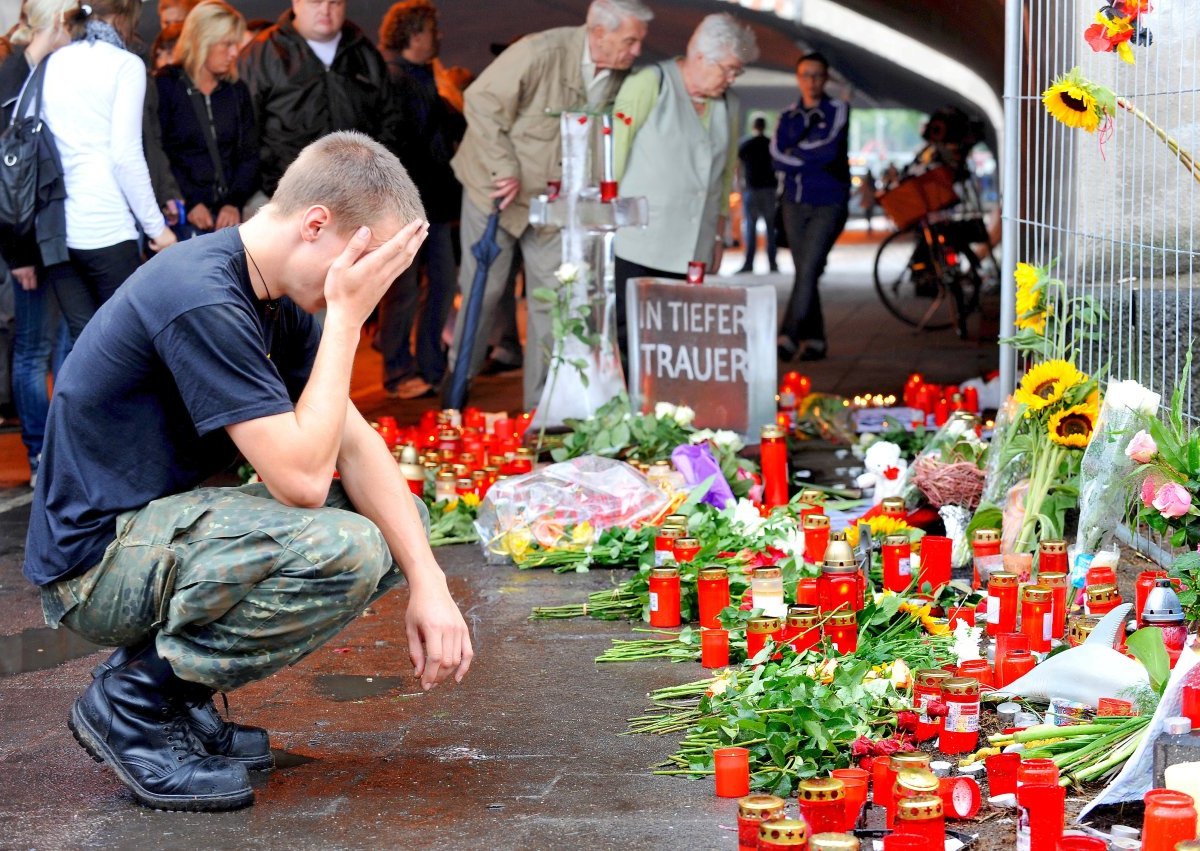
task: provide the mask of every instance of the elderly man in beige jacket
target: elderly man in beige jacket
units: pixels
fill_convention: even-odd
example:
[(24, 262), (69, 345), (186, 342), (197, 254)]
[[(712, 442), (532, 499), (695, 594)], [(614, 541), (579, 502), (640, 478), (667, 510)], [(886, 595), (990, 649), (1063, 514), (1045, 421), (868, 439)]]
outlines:
[[(477, 264), (469, 248), (482, 236), (493, 203), (498, 201), (502, 210), (497, 240), (501, 249), (487, 276), (481, 323), (471, 357), (471, 375), (478, 373), (486, 353), (489, 325), (503, 292), (515, 245), (519, 240), (525, 269), (526, 291), (557, 286), (553, 274), (561, 262), (561, 242), (558, 230), (532, 228), (529, 223), (529, 199), (546, 190), (548, 181), (561, 179), (560, 111), (609, 109), (628, 70), (639, 55), (653, 12), (639, 0), (592, 0), (584, 27), (556, 28), (525, 36), (503, 52), (465, 92), (466, 135), (451, 165), (464, 188), (461, 222), (462, 260), (460, 282), (464, 299), (469, 295)], [(524, 373), (524, 408), (537, 405), (547, 371), (551, 329), (548, 306), (527, 298), (526, 351)], [(456, 361), (462, 338), (464, 314), (460, 310), (450, 354), (451, 365)]]

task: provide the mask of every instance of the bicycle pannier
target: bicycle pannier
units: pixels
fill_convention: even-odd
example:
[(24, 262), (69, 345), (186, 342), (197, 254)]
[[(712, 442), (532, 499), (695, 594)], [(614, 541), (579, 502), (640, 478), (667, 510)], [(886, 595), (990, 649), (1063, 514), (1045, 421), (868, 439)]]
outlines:
[(952, 170), (940, 165), (921, 174), (905, 178), (893, 188), (880, 194), (878, 200), (885, 212), (893, 221), (898, 229), (902, 230), (914, 224), (925, 215), (944, 209), (958, 203), (959, 199), (954, 190)]

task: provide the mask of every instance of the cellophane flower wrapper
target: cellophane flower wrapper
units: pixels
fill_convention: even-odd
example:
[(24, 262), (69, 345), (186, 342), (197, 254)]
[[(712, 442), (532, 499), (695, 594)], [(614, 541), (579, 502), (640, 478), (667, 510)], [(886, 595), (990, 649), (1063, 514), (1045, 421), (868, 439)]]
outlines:
[(1003, 507), (1013, 487), (1029, 476), (1031, 461), (1027, 453), (1013, 451), (1012, 440), (1019, 432), (1023, 423), (1018, 414), (1019, 405), (1010, 396), (997, 413), (992, 436), (985, 458), (985, 481), (980, 503)]
[(545, 548), (579, 544), (571, 530), (585, 523), (596, 533), (614, 527), (636, 527), (656, 519), (670, 506), (671, 500), (666, 492), (651, 482), (635, 468), (623, 462), (594, 455), (589, 455), (546, 466), (531, 473), (502, 480), (491, 487), (479, 508), (476, 525), (488, 563), (506, 563), (509, 559), (506, 548), (499, 544), (507, 534), (531, 535), (532, 541)]
[(700, 501), (708, 504), (720, 510), (735, 504), (736, 499), (722, 471), (709, 446), (705, 443), (696, 445), (682, 445), (675, 448), (671, 456), (672, 462), (677, 470), (683, 475), (685, 484), (690, 488), (697, 487), (706, 481), (710, 483)]
[(1082, 457), (1079, 481), (1079, 514), (1076, 550), (1082, 553), (1094, 552), (1112, 541), (1116, 529), (1125, 517), (1131, 488), (1131, 477), (1135, 464), (1124, 452), (1146, 416), (1154, 416), (1162, 397), (1131, 380), (1109, 382), (1104, 398), (1094, 435)]

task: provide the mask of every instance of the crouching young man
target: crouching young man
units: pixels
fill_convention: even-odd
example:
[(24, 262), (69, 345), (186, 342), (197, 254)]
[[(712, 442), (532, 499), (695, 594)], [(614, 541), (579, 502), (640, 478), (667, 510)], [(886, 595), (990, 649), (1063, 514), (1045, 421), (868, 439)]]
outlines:
[[(350, 402), (349, 383), (361, 327), (391, 282), (411, 263), (428, 230), (416, 188), (394, 155), (362, 134), (343, 132), (324, 137), (304, 149), (282, 178), (273, 200), (246, 224), (178, 244), (139, 269), (89, 322), (57, 380), (27, 541), (25, 575), (40, 588), (46, 620), (117, 649), (73, 706), (69, 724), (79, 743), (130, 787), (139, 803), (163, 809), (223, 811), (253, 802), (247, 771), (272, 766), (266, 730), (230, 724), (216, 713), (211, 695), (266, 677), (321, 646), (403, 575), (411, 589), (405, 624), (416, 675), (427, 690), (451, 675), (460, 682), (473, 657), (469, 632), (427, 543), (422, 515), (384, 444)], [(238, 450), (254, 465), (264, 485), (235, 488), (196, 488), (233, 461)], [(326, 308), (323, 330), (311, 317)]]

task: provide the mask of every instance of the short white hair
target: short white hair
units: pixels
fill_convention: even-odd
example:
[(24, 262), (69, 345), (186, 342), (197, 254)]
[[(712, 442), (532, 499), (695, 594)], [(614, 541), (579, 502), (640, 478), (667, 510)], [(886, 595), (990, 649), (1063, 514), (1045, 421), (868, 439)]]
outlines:
[(729, 13), (717, 13), (706, 16), (694, 32), (689, 44), (688, 52), (696, 54), (712, 62), (720, 62), (732, 57), (746, 66), (758, 59), (759, 53), (754, 32), (747, 26), (743, 26)]
[(601, 26), (610, 32), (619, 29), (624, 21), (631, 18), (648, 24), (654, 17), (653, 11), (640, 0), (593, 0), (589, 6), (586, 21), (588, 27)]

